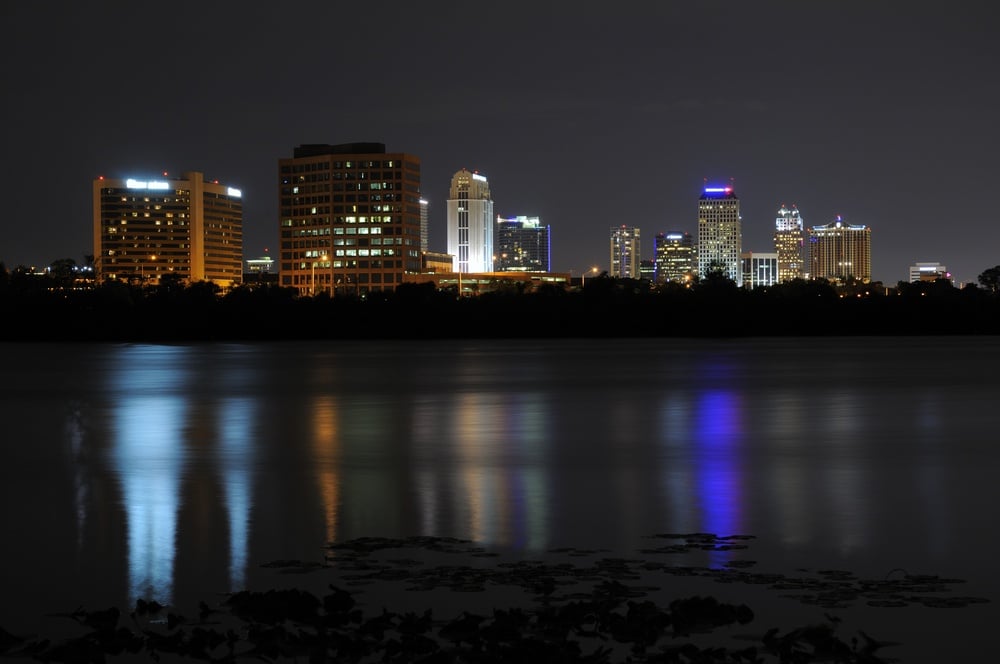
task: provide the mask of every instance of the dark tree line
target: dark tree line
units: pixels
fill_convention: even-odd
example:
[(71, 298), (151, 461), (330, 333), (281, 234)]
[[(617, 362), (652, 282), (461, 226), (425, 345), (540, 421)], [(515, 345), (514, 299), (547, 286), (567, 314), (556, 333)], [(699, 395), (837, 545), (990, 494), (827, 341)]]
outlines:
[(696, 337), (955, 334), (1000, 334), (1000, 266), (983, 272), (980, 287), (954, 288), (948, 281), (901, 283), (889, 290), (876, 284), (850, 283), (839, 287), (823, 281), (795, 281), (749, 291), (718, 275), (707, 277), (688, 288), (672, 284), (656, 287), (645, 281), (599, 277), (588, 279), (582, 290), (548, 286), (532, 289), (503, 283), (474, 297), (457, 297), (456, 291), (438, 290), (430, 283), (402, 285), (392, 292), (332, 298), (326, 294), (301, 298), (295, 290), (271, 285), (245, 285), (222, 294), (214, 284), (203, 282), (186, 285), (170, 280), (153, 286), (115, 282), (82, 289), (57, 271), (41, 276), (6, 270), (0, 264), (0, 340), (168, 341), (367, 338)]

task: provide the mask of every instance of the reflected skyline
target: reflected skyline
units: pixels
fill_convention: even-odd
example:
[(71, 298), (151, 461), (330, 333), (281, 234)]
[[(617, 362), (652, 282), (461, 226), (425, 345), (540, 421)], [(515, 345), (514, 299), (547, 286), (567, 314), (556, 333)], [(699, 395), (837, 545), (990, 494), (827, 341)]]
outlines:
[[(119, 570), (130, 603), (140, 597), (170, 603), (179, 585), (210, 582), (213, 591), (236, 591), (254, 582), (260, 564), (279, 557), (321, 559), (324, 543), (368, 536), (449, 535), (532, 556), (558, 546), (619, 546), (656, 532), (712, 532), (720, 535), (769, 533), (776, 546), (828, 549), (843, 557), (864, 556), (878, 546), (886, 518), (905, 523), (881, 503), (886, 479), (899, 476), (896, 486), (927, 518), (918, 543), (931, 555), (946, 555), (957, 527), (946, 504), (956, 499), (955, 475), (941, 470), (943, 432), (956, 425), (937, 393), (922, 389), (886, 403), (834, 384), (816, 391), (758, 388), (746, 376), (766, 376), (755, 359), (701, 352), (669, 356), (668, 371), (633, 384), (624, 376), (616, 389), (580, 389), (576, 356), (561, 357), (554, 343), (552, 364), (523, 370), (518, 362), (546, 362), (543, 356), (487, 351), (461, 370), (440, 370), (445, 355), (431, 352), (408, 361), (406, 346), (381, 346), (371, 353), (278, 354), (273, 360), (242, 347), (101, 347), (95, 363), (106, 367), (97, 384), (84, 388), (66, 413), (59, 443), (70, 466), (71, 527), (79, 557), (120, 538), (125, 569)], [(406, 382), (392, 383), (359, 371), (381, 352), (405, 371)], [(625, 349), (599, 363), (648, 366), (648, 355)], [(913, 455), (899, 475), (899, 451), (904, 443)], [(679, 388), (676, 375), (696, 376)], [(120, 520), (105, 512), (119, 509)]]

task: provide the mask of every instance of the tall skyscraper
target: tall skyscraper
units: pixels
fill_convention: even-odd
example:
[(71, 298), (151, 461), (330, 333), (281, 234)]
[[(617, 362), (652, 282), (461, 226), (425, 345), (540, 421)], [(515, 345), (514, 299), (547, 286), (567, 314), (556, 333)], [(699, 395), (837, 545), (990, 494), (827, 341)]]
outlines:
[(99, 178), (93, 181), (93, 234), (96, 278), (99, 282), (111, 280), (137, 280), (144, 283), (158, 283), (163, 276), (171, 275), (184, 282), (211, 281), (223, 287), (240, 283), (242, 278), (242, 195), (240, 190), (217, 182), (206, 182), (201, 172), (186, 172), (181, 178), (111, 179)]
[(809, 229), (810, 274), (812, 278), (820, 278), (842, 283), (850, 277), (867, 284), (871, 279), (871, 229), (864, 225), (845, 224), (839, 214), (834, 221), (826, 225), (816, 226)]
[(640, 279), (640, 228), (622, 225), (610, 229), (610, 245), (609, 276), (616, 278), (625, 278)]
[(419, 272), (421, 237), (420, 159), (406, 153), (387, 153), (382, 143), (353, 143), (340, 145), (308, 144), (295, 147), (292, 158), (279, 159), (280, 243), (280, 285), (297, 288), (301, 294), (318, 293), (364, 295), (369, 292), (394, 289), (406, 271)]
[(496, 271), (546, 272), (550, 271), (550, 226), (541, 224), (539, 217), (518, 216), (507, 218), (498, 216), (496, 222)]
[(739, 200), (730, 186), (725, 187), (705, 187), (699, 199), (698, 240), (698, 275), (703, 278), (713, 271), (720, 271), (727, 277), (739, 285), (742, 281), (741, 266), (740, 261), (742, 242), (741, 222)]
[(476, 172), (470, 172), (464, 168), (453, 175), (447, 206), (447, 251), (456, 257), (456, 270), (461, 273), (493, 272), (494, 226), (493, 203), (487, 178)]
[(659, 283), (674, 282), (682, 283), (690, 280), (696, 272), (695, 257), (691, 234), (684, 232), (657, 233), (654, 239), (655, 282)]
[(774, 244), (778, 259), (778, 282), (784, 282), (805, 277), (804, 234), (803, 221), (797, 208), (793, 205), (790, 210), (782, 203), (775, 222)]
[(421, 198), (419, 202), (420, 206), (420, 249), (422, 253), (428, 251), (429, 227), (429, 201), (425, 199)]

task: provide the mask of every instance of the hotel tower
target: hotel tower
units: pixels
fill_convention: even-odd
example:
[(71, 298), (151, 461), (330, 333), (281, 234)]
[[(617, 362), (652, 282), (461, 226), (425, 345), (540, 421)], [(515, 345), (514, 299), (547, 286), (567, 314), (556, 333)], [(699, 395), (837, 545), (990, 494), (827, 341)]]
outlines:
[(842, 283), (852, 278), (864, 283), (871, 281), (871, 229), (864, 225), (845, 224), (839, 214), (833, 222), (826, 225), (816, 226), (809, 229), (810, 276)]
[(100, 282), (118, 280), (157, 285), (167, 274), (183, 282), (211, 281), (224, 288), (240, 283), (242, 275), (242, 195), (240, 190), (215, 181), (206, 182), (201, 172), (186, 172), (179, 179), (170, 177), (113, 179), (101, 177), (93, 181), (93, 235), (96, 279)]

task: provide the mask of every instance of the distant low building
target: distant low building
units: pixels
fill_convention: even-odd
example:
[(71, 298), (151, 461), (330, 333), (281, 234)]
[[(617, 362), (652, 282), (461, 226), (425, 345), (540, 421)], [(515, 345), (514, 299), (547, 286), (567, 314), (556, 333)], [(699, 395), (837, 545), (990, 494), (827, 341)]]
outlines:
[(277, 271), (274, 266), (275, 260), (268, 256), (261, 256), (261, 257), (246, 260), (246, 268), (243, 275), (243, 283), (248, 284), (278, 284), (278, 276)]
[(649, 259), (644, 259), (640, 261), (639, 272), (640, 279), (652, 282), (655, 280), (655, 264), (653, 260)]
[(439, 289), (453, 288), (462, 296), (473, 296), (520, 284), (525, 291), (534, 290), (545, 285), (567, 288), (570, 283), (570, 273), (538, 272), (514, 272), (492, 272), (476, 273), (444, 272), (404, 275), (404, 283), (413, 283), (417, 284), (431, 282)]
[(778, 283), (779, 267), (779, 255), (776, 251), (771, 253), (753, 252), (743, 252), (741, 256), (743, 281), (743, 286), (748, 289), (771, 286)]
[(951, 282), (951, 274), (944, 265), (934, 262), (918, 262), (909, 267), (909, 282), (913, 283), (929, 281), (932, 282), (941, 279), (945, 279)]
[(421, 255), (421, 273), (454, 272), (454, 256), (447, 253), (427, 251), (423, 251)]

